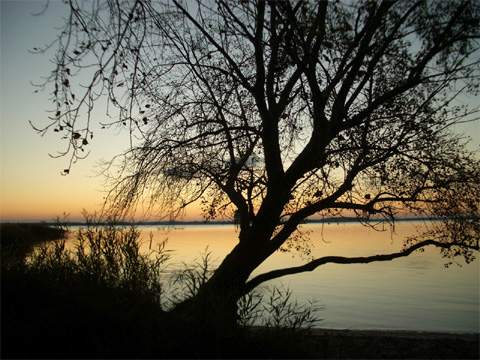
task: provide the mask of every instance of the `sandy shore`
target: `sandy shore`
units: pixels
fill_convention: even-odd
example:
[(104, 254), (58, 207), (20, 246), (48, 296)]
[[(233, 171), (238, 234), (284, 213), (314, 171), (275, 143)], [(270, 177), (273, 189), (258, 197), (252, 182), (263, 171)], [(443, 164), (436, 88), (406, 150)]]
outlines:
[(479, 333), (445, 333), (389, 330), (347, 330), (325, 329), (313, 329), (311, 335), (312, 340), (311, 344), (314, 357), (325, 358), (399, 358), (406, 359), (410, 358), (451, 359), (479, 359)]

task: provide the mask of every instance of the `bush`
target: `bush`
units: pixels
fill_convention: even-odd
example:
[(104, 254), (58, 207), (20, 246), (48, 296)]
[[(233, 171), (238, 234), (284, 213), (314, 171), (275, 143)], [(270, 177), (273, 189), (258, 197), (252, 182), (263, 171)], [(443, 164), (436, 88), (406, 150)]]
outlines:
[(160, 306), (162, 266), (169, 257), (162, 247), (152, 256), (139, 253), (139, 233), (134, 227), (120, 228), (112, 224), (100, 227), (90, 223), (87, 227), (78, 231), (74, 250), (70, 251), (66, 249), (64, 240), (41, 245), (19, 266), (4, 268), (2, 274), (2, 355), (20, 357), (29, 356), (42, 357), (85, 356), (108, 356), (148, 354), (152, 351), (151, 346), (155, 343), (162, 311)]
[(161, 286), (161, 275), (163, 268), (169, 257), (163, 242), (157, 250), (146, 254), (140, 254), (139, 231), (133, 226), (125, 228), (110, 224), (100, 227), (88, 222), (87, 228), (79, 228), (74, 246), (76, 250), (70, 251), (65, 248), (65, 241), (59, 241), (52, 244), (45, 244), (37, 248), (28, 259), (28, 271), (49, 276), (49, 281), (63, 282), (75, 279), (86, 283), (90, 283), (131, 293), (137, 298), (148, 298), (152, 303), (160, 304)]
[[(251, 293), (239, 301), (240, 326), (234, 332), (227, 335), (192, 327), (163, 309), (164, 304), (173, 304), (195, 294), (199, 287), (211, 274), (208, 251), (194, 267), (189, 266), (169, 277), (173, 282), (166, 281), (167, 276), (163, 271), (169, 258), (164, 244), (149, 254), (140, 254), (139, 231), (133, 227), (122, 228), (114, 225), (98, 226), (90, 222), (87, 227), (78, 230), (74, 249), (68, 250), (63, 241), (45, 244), (35, 249), (20, 266), (4, 268), (2, 272), (2, 357), (137, 357), (256, 357), (260, 354), (267, 356), (275, 354), (285, 357), (302, 343), (300, 330), (313, 324), (313, 308), (301, 307), (291, 300), (291, 292), (274, 288), (269, 294)], [(264, 325), (252, 331), (251, 325)]]

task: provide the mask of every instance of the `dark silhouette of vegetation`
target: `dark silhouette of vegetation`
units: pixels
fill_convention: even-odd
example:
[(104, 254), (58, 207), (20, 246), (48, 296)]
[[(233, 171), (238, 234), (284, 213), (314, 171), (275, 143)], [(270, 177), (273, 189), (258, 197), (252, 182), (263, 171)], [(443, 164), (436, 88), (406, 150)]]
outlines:
[[(134, 228), (120, 228), (113, 225), (101, 226), (89, 223), (88, 228), (78, 230), (74, 248), (68, 251), (63, 240), (37, 246), (24, 261), (2, 265), (2, 358), (64, 358), (79, 357), (84, 358), (127, 357), (131, 358), (240, 357), (256, 357), (260, 355), (294, 356), (305, 352), (301, 349), (307, 341), (301, 339), (315, 322), (314, 309), (302, 306), (291, 300), (291, 292), (275, 288), (266, 302), (262, 302), (263, 296), (256, 292), (241, 300), (241, 325), (224, 333), (208, 326), (196, 327), (182, 318), (165, 311), (164, 307), (188, 296), (195, 296), (197, 289), (190, 285), (208, 281), (208, 256), (204, 257), (200, 265), (181, 270), (175, 277), (175, 284), (183, 284), (167, 291), (171, 273), (162, 272), (169, 257), (163, 246), (146, 254), (140, 254), (139, 232)], [(264, 330), (256, 333), (266, 341), (258, 342), (257, 336), (252, 336), (246, 327), (254, 324), (263, 326)], [(275, 343), (280, 337), (284, 340), (280, 349)], [(20, 224), (15, 227), (17, 232), (24, 233)], [(262, 320), (261, 313), (272, 314)], [(184, 292), (187, 287), (192, 293)]]
[[(168, 254), (162, 246), (155, 253), (139, 254), (138, 233), (135, 228), (121, 228), (110, 225), (91, 225), (78, 232), (74, 247), (68, 250), (62, 240), (39, 246), (23, 262), (2, 263), (1, 284), (2, 306), (1, 358), (426, 358), (478, 358), (478, 336), (414, 333), (381, 333), (345, 331), (311, 330), (316, 321), (315, 306), (294, 302), (291, 291), (280, 288), (262, 292), (253, 291), (240, 299), (238, 309), (239, 321), (237, 326), (223, 333), (209, 326), (194, 326), (182, 317), (166, 310), (165, 306), (195, 295), (211, 274), (207, 253), (195, 264), (173, 273), (159, 271), (166, 268)], [(24, 233), (19, 223), (15, 230)]]
[[(207, 319), (219, 325), (235, 321), (237, 299), (266, 280), (313, 269), (328, 262), (351, 263), (392, 260), (427, 246), (439, 246), (444, 256), (463, 256), (468, 263), (479, 248), (479, 223), (480, 165), (478, 157), (466, 148), (466, 140), (454, 133), (455, 125), (476, 119), (476, 110), (458, 99), (479, 94), (479, 53), (480, 3), (475, 0), (283, 1), (263, 0), (171, 1), (125, 0), (88, 3), (72, 0), (66, 1), (67, 19), (55, 42), (54, 69), (43, 85), (51, 91), (54, 108), (47, 124), (36, 129), (43, 134), (50, 131), (60, 134), (66, 148), (57, 155), (71, 157), (64, 174), (70, 173), (73, 162), (84, 157), (94, 136), (92, 109), (105, 100), (108, 120), (100, 124), (106, 129), (116, 125), (127, 128), (132, 136), (127, 150), (107, 163), (106, 174), (110, 174), (111, 188), (106, 205), (117, 214), (126, 214), (145, 198), (154, 209), (175, 218), (190, 203), (201, 200), (206, 219), (232, 218), (238, 226), (238, 243), (193, 297), (182, 302), (173, 311), (203, 321)], [(359, 258), (332, 257), (316, 259), (300, 267), (279, 270), (249, 278), (255, 268), (280, 248), (309, 252), (308, 236), (303, 236), (298, 227), (310, 216), (357, 216), (360, 220), (378, 217), (393, 222), (398, 214), (404, 213), (441, 218), (424, 234), (408, 240), (403, 252)]]
[(66, 233), (66, 229), (63, 227), (50, 226), (42, 224), (28, 224), (6, 223), (1, 223), (0, 228), (1, 260), (3, 265), (8, 266), (17, 263), (22, 262), (27, 254), (32, 250), (34, 245), (37, 245), (46, 241), (61, 239), (65, 237)]

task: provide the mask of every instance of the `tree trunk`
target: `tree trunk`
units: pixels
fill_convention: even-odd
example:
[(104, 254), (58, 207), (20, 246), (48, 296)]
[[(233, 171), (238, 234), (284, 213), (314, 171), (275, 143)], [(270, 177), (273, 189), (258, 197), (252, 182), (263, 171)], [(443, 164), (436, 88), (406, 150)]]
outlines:
[(257, 246), (260, 244), (249, 242), (250, 243), (243, 242), (238, 244), (225, 258), (209, 280), (201, 287), (197, 295), (177, 305), (173, 312), (183, 317), (186, 321), (198, 323), (202, 326), (213, 327), (218, 330), (222, 330), (235, 325), (237, 318), (237, 303), (244, 292), (245, 284), (253, 270), (269, 256), (265, 246)]

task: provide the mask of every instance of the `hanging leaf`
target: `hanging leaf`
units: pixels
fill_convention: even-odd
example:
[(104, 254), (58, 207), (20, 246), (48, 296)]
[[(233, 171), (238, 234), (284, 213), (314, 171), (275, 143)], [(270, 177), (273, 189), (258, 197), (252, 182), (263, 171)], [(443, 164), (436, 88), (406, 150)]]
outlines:
[(88, 143), (87, 139), (83, 139), (82, 141), (82, 145), (88, 145)]

